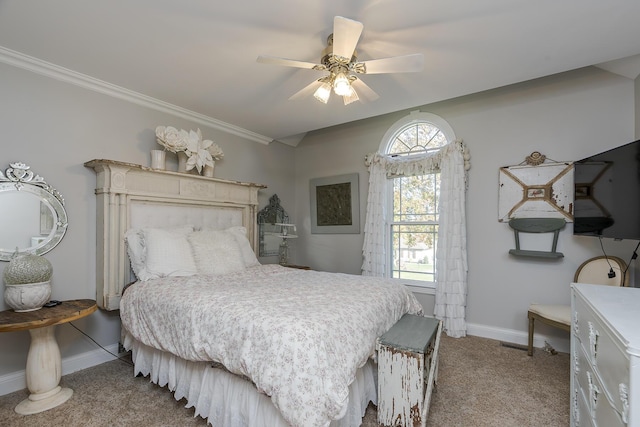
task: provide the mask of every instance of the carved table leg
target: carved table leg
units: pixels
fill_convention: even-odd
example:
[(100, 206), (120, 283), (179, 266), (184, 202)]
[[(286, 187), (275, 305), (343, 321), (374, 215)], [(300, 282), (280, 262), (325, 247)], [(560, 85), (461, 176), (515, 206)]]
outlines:
[(55, 326), (50, 326), (29, 330), (31, 337), (31, 342), (28, 354), (26, 368), (26, 376), (27, 386), (31, 395), (16, 406), (15, 411), (23, 415), (35, 414), (55, 407), (67, 401), (73, 395), (73, 390), (59, 387), (61, 375), (61, 358), (59, 348), (55, 336)]

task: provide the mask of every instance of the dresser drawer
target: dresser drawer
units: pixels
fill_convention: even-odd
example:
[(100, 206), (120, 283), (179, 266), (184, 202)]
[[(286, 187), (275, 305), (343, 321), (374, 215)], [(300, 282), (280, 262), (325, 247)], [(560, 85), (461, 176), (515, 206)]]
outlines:
[(591, 417), (591, 415), (588, 402), (583, 390), (578, 386), (576, 386), (575, 395), (576, 406), (574, 409), (574, 425), (581, 427), (592, 427), (593, 423)]
[(629, 364), (627, 360), (623, 364), (611, 366), (603, 364), (602, 361), (609, 358), (603, 357), (599, 358), (600, 364), (595, 366), (591, 364), (591, 358), (586, 354), (590, 351), (580, 343), (577, 343), (576, 350), (579, 354), (578, 362), (580, 367), (583, 371), (587, 369), (598, 377), (599, 382), (603, 385), (601, 392), (605, 394), (615, 409), (622, 414), (628, 412)]
[[(591, 424), (601, 427), (617, 426), (640, 427), (640, 328), (637, 321), (640, 304), (640, 289), (577, 283), (572, 283), (572, 331), (571, 340), (572, 374), (571, 379), (572, 389), (571, 426), (583, 426), (587, 424), (580, 417), (586, 409), (581, 405), (586, 401), (588, 411), (593, 417)], [(593, 392), (599, 390), (600, 397), (593, 403)]]
[[(576, 349), (578, 357), (577, 364), (574, 369), (574, 384), (578, 391), (577, 396), (579, 400), (582, 395), (582, 400), (579, 406), (586, 405), (586, 408), (579, 407), (579, 426), (586, 425), (585, 421), (589, 418), (591, 425), (603, 427), (624, 426), (623, 420), (620, 414), (622, 410), (622, 405), (616, 407), (613, 401), (611, 394), (606, 390), (600, 377), (595, 369), (590, 363), (582, 347)], [(617, 400), (619, 404), (619, 397), (616, 393)]]
[(629, 369), (629, 360), (626, 351), (620, 347), (620, 341), (600, 317), (581, 298), (576, 298), (575, 302), (574, 323), (574, 333), (577, 338), (576, 346), (581, 347), (589, 362), (598, 373), (608, 393), (613, 399), (618, 410), (622, 412), (622, 404), (620, 400), (620, 383), (628, 387)]

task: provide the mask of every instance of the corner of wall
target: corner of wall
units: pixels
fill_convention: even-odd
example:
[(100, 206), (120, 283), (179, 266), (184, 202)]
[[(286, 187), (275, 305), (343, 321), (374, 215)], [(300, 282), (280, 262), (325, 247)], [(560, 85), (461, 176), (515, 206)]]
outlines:
[(634, 81), (634, 100), (635, 98), (634, 106), (635, 128), (635, 137), (640, 140), (640, 75)]

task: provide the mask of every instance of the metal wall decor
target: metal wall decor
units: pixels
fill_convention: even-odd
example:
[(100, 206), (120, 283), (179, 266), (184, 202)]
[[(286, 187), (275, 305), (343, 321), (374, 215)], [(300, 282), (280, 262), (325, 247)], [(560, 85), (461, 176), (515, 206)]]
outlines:
[(344, 175), (314, 179), (310, 180), (310, 195), (311, 207), (310, 211), (311, 221), (311, 234), (356, 234), (360, 233), (359, 194), (359, 175), (355, 173)]

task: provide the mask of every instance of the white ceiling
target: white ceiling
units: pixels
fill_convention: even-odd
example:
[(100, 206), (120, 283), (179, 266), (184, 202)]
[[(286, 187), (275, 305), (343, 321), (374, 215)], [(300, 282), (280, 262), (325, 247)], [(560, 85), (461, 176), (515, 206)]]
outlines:
[[(272, 139), (295, 145), (304, 132), (435, 102), (590, 65), (605, 63), (601, 67), (634, 79), (640, 67), (640, 0), (349, 0), (274, 0), (268, 1), (156, 0), (0, 0), (0, 60), (10, 63), (8, 56), (31, 57), (177, 106)], [(335, 95), (326, 106), (312, 98), (288, 102), (289, 96), (321, 76), (322, 72), (256, 63), (257, 55), (270, 55), (317, 63), (336, 14), (362, 22), (365, 28), (357, 48), (359, 61), (423, 52), (426, 64), (423, 72), (386, 75), (360, 75), (363, 81), (381, 96), (375, 102), (344, 105)]]

